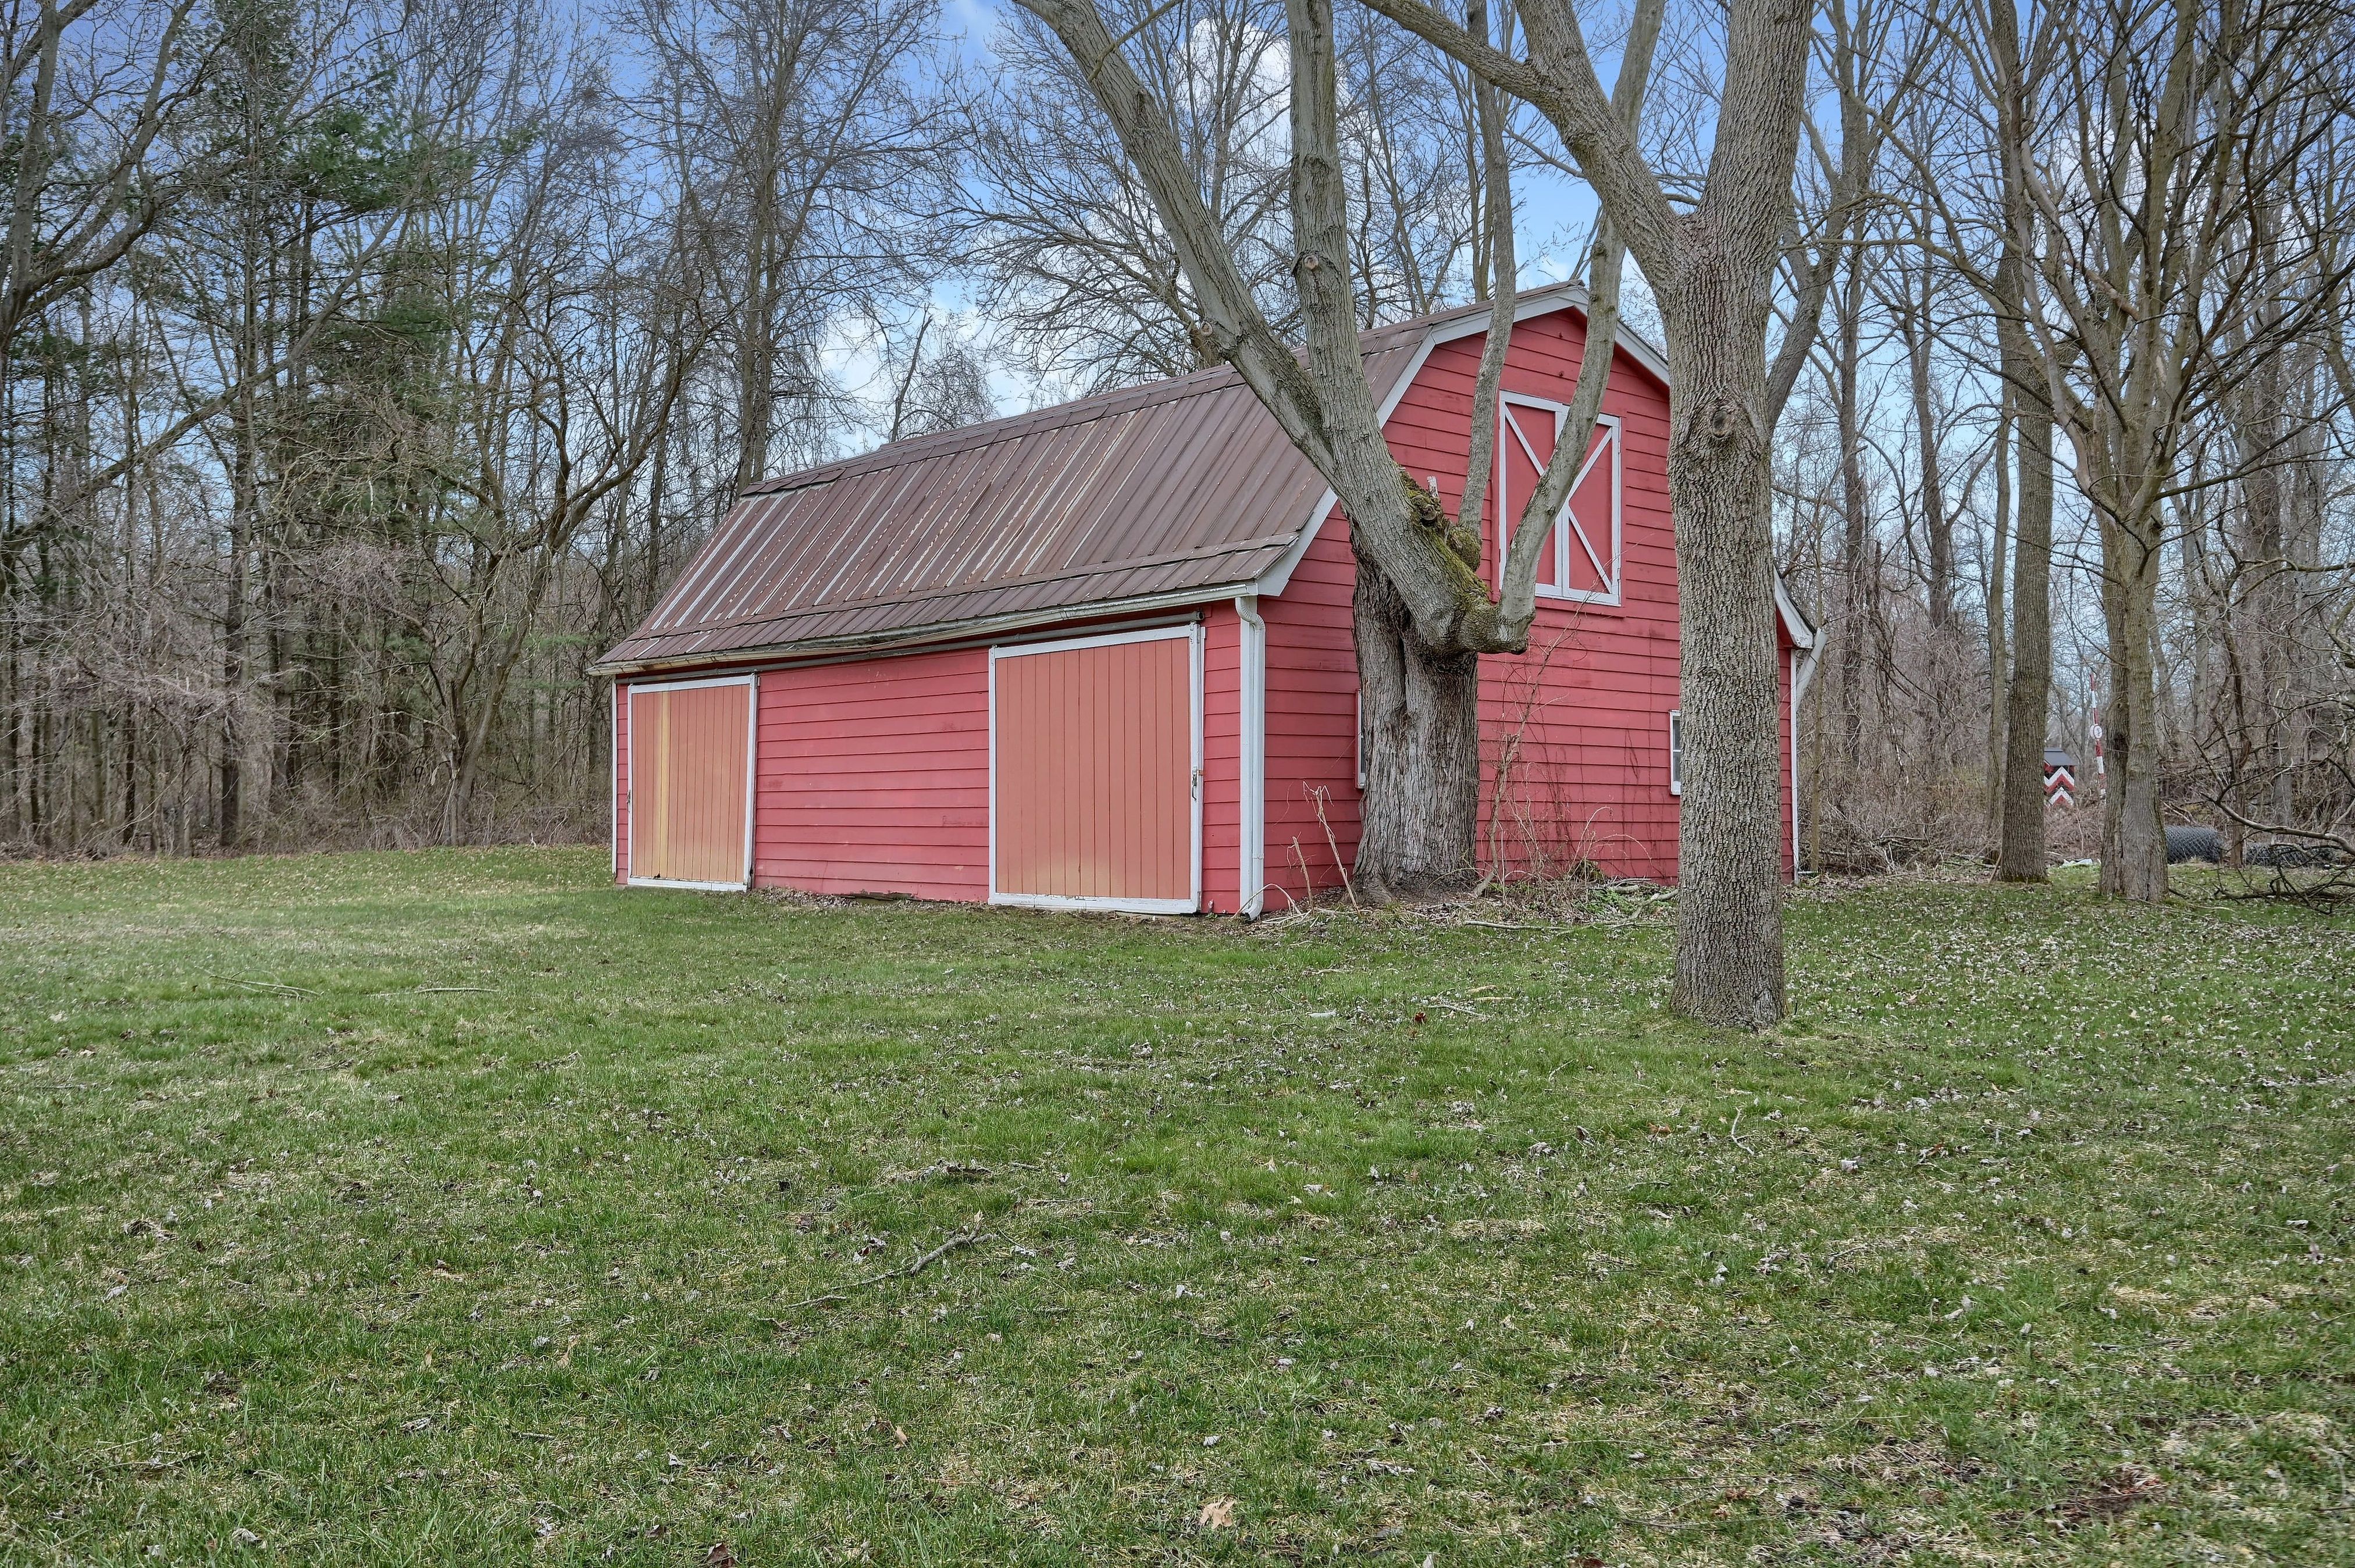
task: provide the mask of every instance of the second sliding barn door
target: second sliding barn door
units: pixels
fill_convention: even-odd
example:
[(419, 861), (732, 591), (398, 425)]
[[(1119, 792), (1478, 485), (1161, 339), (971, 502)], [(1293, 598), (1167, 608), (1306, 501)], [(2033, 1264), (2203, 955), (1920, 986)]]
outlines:
[(1176, 912), (1198, 908), (1199, 872), (1200, 659), (1197, 628), (1178, 627), (1108, 637), (994, 649), (992, 657), (992, 901)]

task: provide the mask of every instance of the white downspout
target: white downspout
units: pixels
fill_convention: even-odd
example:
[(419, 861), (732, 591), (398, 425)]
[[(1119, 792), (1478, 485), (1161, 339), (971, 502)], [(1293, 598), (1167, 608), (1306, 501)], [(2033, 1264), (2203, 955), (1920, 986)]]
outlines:
[(1264, 847), (1266, 626), (1256, 609), (1256, 594), (1238, 595), (1233, 603), (1241, 624), (1239, 771), (1241, 914), (1247, 920), (1257, 919), (1262, 911), (1265, 882)]

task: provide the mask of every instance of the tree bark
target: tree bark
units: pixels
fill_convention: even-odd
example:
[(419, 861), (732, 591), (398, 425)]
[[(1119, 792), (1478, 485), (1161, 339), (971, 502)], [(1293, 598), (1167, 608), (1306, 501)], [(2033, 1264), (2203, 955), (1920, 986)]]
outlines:
[[(2039, 357), (2028, 326), (2033, 215), (2024, 164), (2029, 89), (2014, 11), (2001, 4), (1990, 7), (1988, 40), (1996, 76), (1998, 144), (2001, 150), (2004, 237), (1993, 291), (2001, 372), (2011, 411), (2018, 456), (2009, 677), (2002, 697), (2007, 711), (1996, 878), (2009, 881), (2048, 880), (2042, 753), (2048, 720), (2051, 653), (2050, 576), (2054, 487), (2053, 426), (2047, 368)], [(2080, 768), (2090, 774), (2091, 759), (2080, 759)]]
[(1836, 355), (1836, 397), (1842, 502), (1842, 603), (1840, 634), (1840, 709), (1843, 759), (1852, 775), (1860, 769), (1863, 729), (1863, 670), (1870, 564), (1868, 560), (1869, 499), (1863, 473), (1859, 380), (1862, 284), (1860, 258), (1852, 256), (1841, 299)]
[(1379, 902), (1443, 897), (1465, 891), (1475, 882), (1479, 752), (1477, 654), (1433, 651), (1420, 636), (1403, 601), (1374, 559), (1359, 549), (1352, 622), (1360, 684), (1360, 746), (1367, 777), (1354, 882), (1359, 895)]
[(2100, 882), (2105, 893), (2141, 901), (2158, 901), (2168, 891), (2168, 875), (2158, 775), (2158, 748), (2156, 673), (2156, 607), (2160, 560), (2155, 517), (2137, 518), (2144, 527), (2106, 516), (2103, 522), (2105, 574), (2103, 597), (2109, 647), (2111, 679), (2105, 721), (2108, 770), (2104, 803), (2104, 848)]
[[(2046, 812), (2041, 758), (2048, 718), (2051, 650), (2050, 583), (2053, 495), (2052, 420), (2031, 368), (2023, 367), (2010, 385), (2016, 399), (2015, 421), (2018, 474), (2009, 677), (2006, 693), (2006, 741), (1997, 877), (2007, 881), (2047, 880)], [(2080, 769), (2090, 771), (2090, 759), (2080, 759)]]
[(1989, 859), (1999, 854), (2006, 772), (2006, 717), (2009, 674), (2009, 652), (2006, 622), (2009, 561), (2013, 506), (2010, 463), (2014, 410), (2013, 395), (2006, 388), (1999, 399), (1994, 450), (1995, 504), (1986, 588), (1987, 657), (1987, 703), (1986, 824)]
[(1680, 702), (1685, 786), (1679, 827), (1678, 936), (1671, 1001), (1680, 1011), (1724, 1026), (1766, 1029), (1782, 1017), (1785, 981), (1781, 929), (1781, 797), (1778, 656), (1772, 540), (1764, 291), (1755, 289), (1734, 249), (1694, 236), (1673, 287), (1660, 292), (1671, 363), (1669, 479), (1675, 507), (1681, 629)]

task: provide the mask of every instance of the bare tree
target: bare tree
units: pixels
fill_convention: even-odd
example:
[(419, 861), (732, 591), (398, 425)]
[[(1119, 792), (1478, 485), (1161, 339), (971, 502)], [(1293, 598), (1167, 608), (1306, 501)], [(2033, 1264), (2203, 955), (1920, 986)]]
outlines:
[(1499, 49), (1419, 0), (1368, 0), (1369, 5), (1442, 48), (1494, 84), (1532, 104), (1550, 121), (1657, 295), (1671, 374), (1670, 487), (1676, 517), (1682, 625), (1687, 782), (1678, 852), (1681, 876), (1675, 995), (1678, 1008), (1716, 1022), (1762, 1027), (1782, 1015), (1777, 688), (1769, 459), (1774, 414), (1766, 347), (1776, 274), (1792, 217), (1792, 185), (1806, 82), (1809, 37), (1805, 12), (1736, 0), (1727, 16), (1713, 150), (1699, 197), (1680, 211), (1601, 87), (1573, 9), (1560, 0), (1534, 0), (1519, 12), (1529, 47), (1526, 59)]
[(931, 0), (638, 0), (626, 16), (652, 53), (654, 135), (672, 171), (700, 283), (725, 325), (731, 375), (725, 392), (735, 432), (732, 495), (773, 470), (783, 456), (815, 457), (842, 394), (820, 361), (837, 315), (866, 310), (940, 239), (922, 217), (945, 209), (959, 128), (955, 102), (917, 69), (935, 46)]
[[(2051, 155), (2028, 161), (2025, 183), (2048, 240), (2030, 281), (2030, 326), (2038, 338), (2051, 399), (2074, 450), (2075, 481), (2099, 517), (2110, 690), (2105, 716), (2109, 763), (2102, 874), (2105, 891), (2148, 901), (2167, 891), (2166, 848), (2161, 831), (2158, 591), (2172, 498), (2219, 477), (2185, 470), (2186, 444), (2200, 406), (2227, 393), (2267, 357), (2251, 316), (2268, 279), (2290, 275), (2251, 238), (2255, 204), (2310, 184), (2318, 172), (2306, 156), (2335, 126), (2335, 106), (2301, 84), (2344, 74), (2344, 28), (2307, 0), (2257, 0), (2211, 8), (2186, 0), (2114, 0), (2069, 11), (2054, 67), (2068, 112)], [(2274, 336), (2296, 334), (2337, 301), (2344, 273), (2310, 275), (2305, 295), (2264, 330)]]

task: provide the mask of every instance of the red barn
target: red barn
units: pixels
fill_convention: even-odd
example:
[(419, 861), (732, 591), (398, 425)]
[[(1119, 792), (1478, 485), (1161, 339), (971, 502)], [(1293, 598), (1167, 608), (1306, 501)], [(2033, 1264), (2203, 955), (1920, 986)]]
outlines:
[[(1348, 533), (1331, 492), (1231, 370), (1222, 368), (886, 447), (751, 487), (642, 626), (595, 667), (613, 677), (613, 873), (631, 885), (792, 888), (1075, 908), (1253, 913), (1338, 881), (1357, 840), (1359, 781)], [(1623, 334), (1587, 468), (1547, 548), (1529, 652), (1483, 659), (1483, 861), (1540, 874), (1587, 862), (1611, 874), (1672, 880), (1678, 855), (1679, 615), (1666, 470), (1669, 400), (1661, 357)], [(1489, 311), (1475, 305), (1367, 334), (1364, 358), (1393, 453), (1454, 510), (1462, 495), (1475, 379)], [(1497, 517), (1513, 517), (1550, 452), (1580, 371), (1583, 294), (1566, 284), (1522, 295), (1504, 374), (1496, 475), (1483, 517), (1488, 573), (1502, 556)], [(1816, 639), (1781, 591), (1785, 845), (1795, 844), (1793, 719)]]

